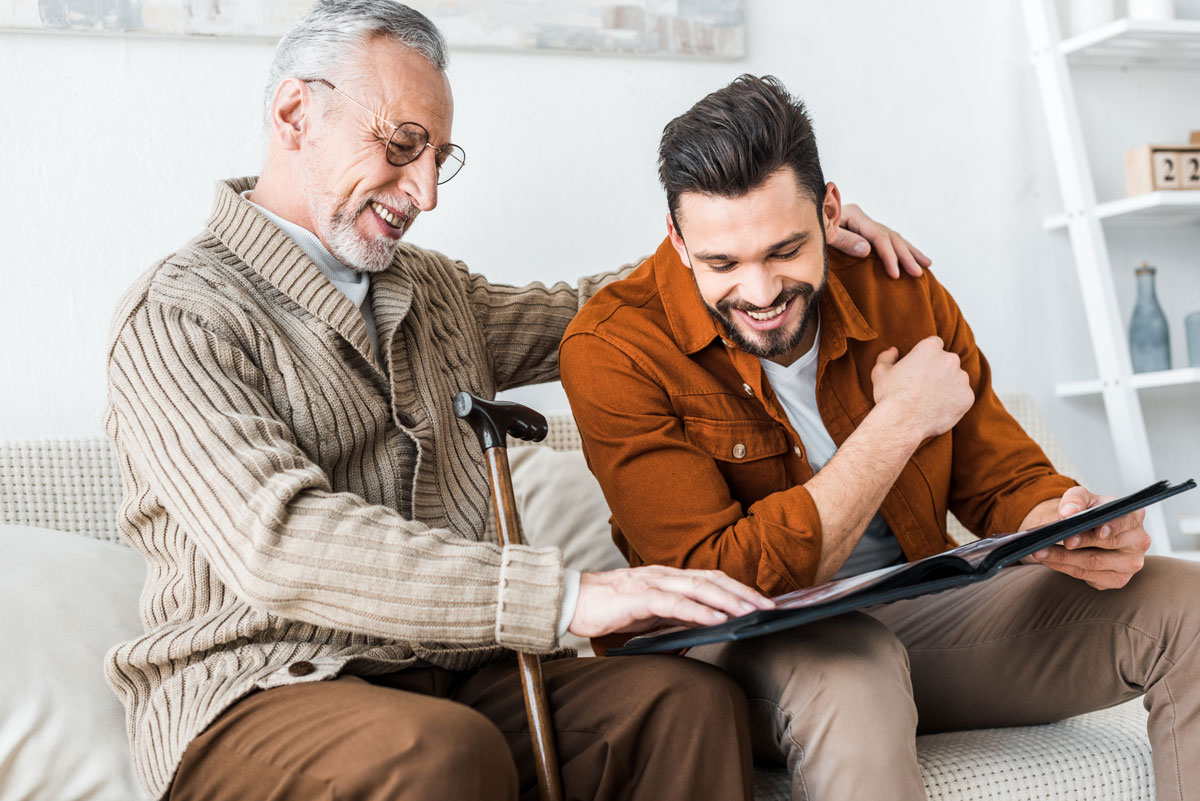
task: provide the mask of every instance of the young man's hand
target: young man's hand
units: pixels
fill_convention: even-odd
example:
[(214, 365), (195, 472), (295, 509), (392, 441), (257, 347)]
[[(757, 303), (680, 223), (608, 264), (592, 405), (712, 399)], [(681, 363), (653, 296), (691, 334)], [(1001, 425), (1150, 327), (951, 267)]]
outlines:
[(913, 439), (913, 449), (922, 441), (950, 430), (974, 404), (974, 396), (967, 373), (962, 369), (959, 355), (946, 350), (941, 338), (934, 336), (921, 340), (901, 359), (897, 347), (890, 348), (879, 355), (871, 375), (876, 408), (894, 415), (896, 431)]
[(849, 255), (864, 257), (868, 255), (873, 247), (883, 262), (887, 274), (893, 278), (900, 278), (900, 266), (910, 275), (916, 277), (922, 274), (922, 268), (931, 266), (931, 260), (896, 232), (865, 214), (860, 207), (854, 204), (843, 204), (840, 225), (836, 235), (829, 241), (829, 245)]
[[(1096, 589), (1113, 589), (1123, 587), (1143, 567), (1145, 554), (1152, 542), (1143, 525), (1146, 510), (1139, 509), (1081, 534), (1074, 535), (1062, 543), (1040, 550), (1023, 561), (1044, 565), (1054, 570), (1084, 581)], [(1023, 530), (1052, 522), (1112, 500), (1113, 496), (1099, 496), (1082, 487), (1073, 487), (1057, 500), (1049, 500), (1033, 508), (1020, 525)]]
[(581, 574), (577, 606), (569, 627), (569, 632), (582, 637), (597, 637), (612, 633), (635, 633), (669, 625), (710, 625), (760, 609), (771, 609), (775, 604), (755, 590), (736, 581), (719, 570), (684, 570), (662, 566), (646, 566), (601, 572)]

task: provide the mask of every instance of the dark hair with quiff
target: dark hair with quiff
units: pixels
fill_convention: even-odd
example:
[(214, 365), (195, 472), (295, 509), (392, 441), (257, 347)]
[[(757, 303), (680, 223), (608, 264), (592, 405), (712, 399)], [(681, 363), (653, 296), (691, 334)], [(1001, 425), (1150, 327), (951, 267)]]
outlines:
[(761, 185), (772, 173), (785, 166), (793, 168), (802, 189), (813, 196), (819, 212), (825, 197), (825, 184), (811, 121), (801, 99), (792, 96), (777, 77), (744, 74), (723, 88), (707, 96), (665, 126), (659, 148), (659, 178), (667, 194), (669, 211), (678, 226), (677, 212), (680, 194), (692, 192), (723, 197), (739, 197)]

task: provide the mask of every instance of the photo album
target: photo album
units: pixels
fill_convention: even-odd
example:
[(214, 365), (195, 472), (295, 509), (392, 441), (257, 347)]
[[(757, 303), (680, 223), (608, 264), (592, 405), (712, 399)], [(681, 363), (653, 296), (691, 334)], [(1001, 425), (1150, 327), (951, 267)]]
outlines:
[(606, 655), (628, 655), (673, 650), (718, 642), (751, 638), (869, 606), (936, 593), (987, 579), (1028, 555), (1121, 516), (1194, 488), (1195, 479), (1172, 485), (1164, 480), (1131, 494), (1082, 511), (1067, 518), (1025, 531), (983, 538), (936, 555), (776, 596), (776, 608), (757, 611), (714, 625), (694, 628), (674, 627), (635, 637), (619, 647), (608, 649)]

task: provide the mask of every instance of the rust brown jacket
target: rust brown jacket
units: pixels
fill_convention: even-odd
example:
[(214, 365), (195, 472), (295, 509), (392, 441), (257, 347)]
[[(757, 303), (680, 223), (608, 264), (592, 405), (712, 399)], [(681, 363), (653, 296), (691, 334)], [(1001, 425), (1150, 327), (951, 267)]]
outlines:
[[(560, 348), (560, 373), (582, 436), (584, 452), (612, 511), (613, 538), (632, 565), (653, 564), (721, 570), (771, 596), (812, 584), (821, 547), (821, 520), (805, 484), (813, 476), (804, 448), (768, 382), (758, 359), (726, 341), (705, 307), (689, 271), (667, 241), (627, 278), (597, 293), (570, 325)], [(960, 356), (977, 400), (952, 431), (928, 440), (913, 454), (884, 500), (880, 510), (910, 561), (953, 547), (946, 533), (947, 509), (979, 536), (1014, 531), (1035, 504), (1061, 495), (1076, 482), (1057, 474), (1044, 454), (1003, 407), (991, 387), (989, 367), (955, 301), (927, 270), (921, 278), (888, 279), (875, 256), (857, 260), (830, 249), (828, 286), (821, 298), (817, 392), (818, 410), (833, 440), (840, 446), (873, 408), (871, 372), (879, 353), (894, 345), (904, 354), (925, 336), (938, 335)]]

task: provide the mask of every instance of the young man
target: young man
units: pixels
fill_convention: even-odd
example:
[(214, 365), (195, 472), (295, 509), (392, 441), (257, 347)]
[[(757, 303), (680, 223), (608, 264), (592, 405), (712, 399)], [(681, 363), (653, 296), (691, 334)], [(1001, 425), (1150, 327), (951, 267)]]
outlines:
[[(586, 575), (564, 570), (557, 549), (499, 546), (483, 539), (489, 492), (479, 445), (451, 409), (458, 390), (482, 394), (557, 377), (557, 346), (569, 320), (602, 279), (521, 289), (491, 284), (460, 263), (400, 241), (418, 214), (436, 208), (438, 188), (464, 164), (463, 150), (450, 142), (453, 112), (443, 38), (426, 18), (401, 4), (374, 0), (321, 0), (276, 48), (266, 103), (267, 154), (261, 177), (221, 182), (206, 229), (131, 286), (115, 314), (109, 351), (107, 427), (122, 465), (126, 496), (119, 527), (150, 567), (141, 605), (146, 634), (114, 648), (105, 664), (108, 681), (126, 705), (137, 776), (153, 799), (505, 799), (535, 793), (533, 765), (513, 650), (550, 653), (564, 630), (587, 636), (652, 627), (660, 621), (713, 622), (765, 603), (758, 593), (721, 575), (656, 567)], [(688, 660), (660, 658), (622, 662), (556, 659), (544, 665), (567, 796), (595, 798), (746, 798), (752, 781), (742, 692), (717, 670)], [(903, 240), (863, 219), (882, 248)]]
[[(560, 350), (561, 371), (589, 460), (613, 512), (614, 538), (632, 563), (718, 570), (772, 595), (946, 550), (946, 510), (979, 535), (1018, 531), (1104, 501), (1057, 472), (995, 398), (987, 363), (953, 300), (931, 274), (904, 283), (880, 280), (875, 260), (849, 258), (826, 247), (843, 211), (838, 190), (823, 178), (811, 125), (803, 106), (776, 79), (743, 76), (667, 125), (660, 148), (660, 176), (668, 194), (668, 236), (653, 257), (624, 280), (601, 290), (571, 324)], [(1200, 797), (1200, 766), (1186, 755), (1200, 748), (1200, 565), (1143, 556), (1150, 543), (1138, 513), (1038, 553), (1032, 561), (972, 587), (867, 610), (753, 640), (693, 649), (691, 656), (726, 669), (748, 693), (757, 754), (789, 763), (795, 799), (924, 798), (914, 734), (932, 731), (1045, 722), (1146, 695), (1160, 799)]]

